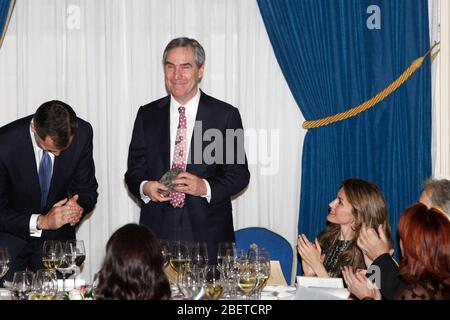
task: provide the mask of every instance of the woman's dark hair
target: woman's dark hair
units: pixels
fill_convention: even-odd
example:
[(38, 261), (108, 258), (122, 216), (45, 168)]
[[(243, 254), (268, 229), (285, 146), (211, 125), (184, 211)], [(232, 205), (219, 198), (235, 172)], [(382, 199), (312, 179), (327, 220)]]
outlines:
[(168, 299), (171, 294), (169, 283), (163, 269), (163, 259), (159, 242), (153, 233), (146, 226), (135, 224), (127, 224), (114, 232), (107, 244), (105, 258), (101, 269), (99, 273), (98, 284), (95, 293), (102, 299), (133, 300), (151, 300)]
[(53, 100), (44, 103), (38, 108), (33, 117), (33, 121), (36, 133), (43, 141), (48, 136), (52, 138), (56, 147), (63, 149), (69, 145), (72, 137), (76, 134), (78, 126), (78, 122), (76, 114), (72, 108), (67, 104), (61, 101)]
[(440, 210), (433, 208), (429, 209), (424, 204), (418, 203), (411, 206), (404, 211), (400, 218), (398, 226), (399, 235), (402, 246), (402, 258), (400, 264), (400, 273), (403, 279), (408, 283), (416, 283), (421, 282), (433, 288), (446, 292), (447, 296), (450, 296), (450, 220), (448, 216)]
[[(356, 178), (351, 178), (343, 181), (340, 186), (344, 191), (348, 201), (352, 207), (352, 214), (356, 218), (353, 226), (354, 236), (348, 248), (343, 252), (339, 258), (339, 265), (344, 266), (348, 265), (352, 267), (354, 271), (365, 268), (364, 258), (362, 252), (357, 246), (357, 240), (359, 236), (362, 224), (365, 223), (367, 227), (371, 227), (377, 230), (379, 225), (383, 225), (384, 230), (391, 247), (393, 244), (393, 238), (392, 231), (390, 226), (386, 202), (382, 193), (376, 185), (370, 182)], [(322, 248), (330, 248), (339, 237), (341, 228), (339, 224), (330, 223), (318, 238)]]

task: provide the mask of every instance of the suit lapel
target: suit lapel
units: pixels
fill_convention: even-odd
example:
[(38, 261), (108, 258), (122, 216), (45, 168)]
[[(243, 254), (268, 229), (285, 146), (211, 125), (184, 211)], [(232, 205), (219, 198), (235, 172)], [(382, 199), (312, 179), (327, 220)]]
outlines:
[(30, 194), (32, 198), (32, 206), (36, 208), (40, 208), (40, 189), (39, 180), (36, 163), (34, 151), (30, 133), (29, 122), (27, 122), (22, 131), (20, 138), (23, 142), (18, 144), (23, 146), (23, 148), (18, 150), (17, 155), (17, 163), (21, 163), (20, 168), (24, 173), (23, 176), (29, 178), (29, 184)]
[(170, 97), (167, 99), (163, 99), (159, 106), (160, 112), (160, 117), (158, 123), (161, 127), (156, 131), (161, 133), (161, 137), (158, 137), (158, 141), (160, 141), (160, 150), (162, 150), (161, 154), (163, 166), (164, 166), (163, 170), (164, 172), (170, 169), (171, 162), (170, 155)]

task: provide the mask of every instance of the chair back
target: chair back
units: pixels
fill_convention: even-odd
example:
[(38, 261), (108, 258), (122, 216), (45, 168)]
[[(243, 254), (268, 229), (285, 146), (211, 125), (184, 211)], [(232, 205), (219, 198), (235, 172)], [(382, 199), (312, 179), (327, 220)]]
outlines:
[(235, 231), (235, 238), (236, 248), (247, 250), (252, 243), (255, 243), (259, 247), (263, 247), (267, 249), (270, 255), (270, 260), (277, 260), (280, 262), (282, 271), (287, 283), (291, 284), (291, 279), (293, 264), (293, 250), (291, 244), (282, 236), (268, 229), (260, 227), (250, 227), (241, 229)]

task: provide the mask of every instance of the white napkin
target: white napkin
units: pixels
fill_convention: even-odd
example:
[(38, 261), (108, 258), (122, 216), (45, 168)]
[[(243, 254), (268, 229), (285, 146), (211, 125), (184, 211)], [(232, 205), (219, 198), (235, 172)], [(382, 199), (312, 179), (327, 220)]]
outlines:
[[(82, 287), (80, 286), (86, 285), (86, 281), (83, 279), (78, 278), (76, 279), (66, 279), (65, 282), (65, 290), (68, 291), (73, 290), (71, 289)], [(58, 279), (58, 291), (62, 291), (63, 287), (63, 281), (62, 279)]]

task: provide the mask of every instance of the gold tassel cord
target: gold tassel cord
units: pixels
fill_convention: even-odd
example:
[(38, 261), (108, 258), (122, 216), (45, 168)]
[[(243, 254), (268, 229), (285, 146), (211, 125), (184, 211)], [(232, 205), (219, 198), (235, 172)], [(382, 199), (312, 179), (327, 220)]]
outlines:
[(437, 42), (422, 56), (413, 61), (409, 67), (393, 82), (383, 90), (376, 95), (370, 99), (361, 104), (346, 111), (317, 120), (307, 121), (303, 122), (303, 128), (307, 129), (316, 128), (327, 125), (353, 117), (371, 108), (383, 100), (393, 92), (397, 90), (417, 69), (421, 67), (423, 61), (440, 42)]

